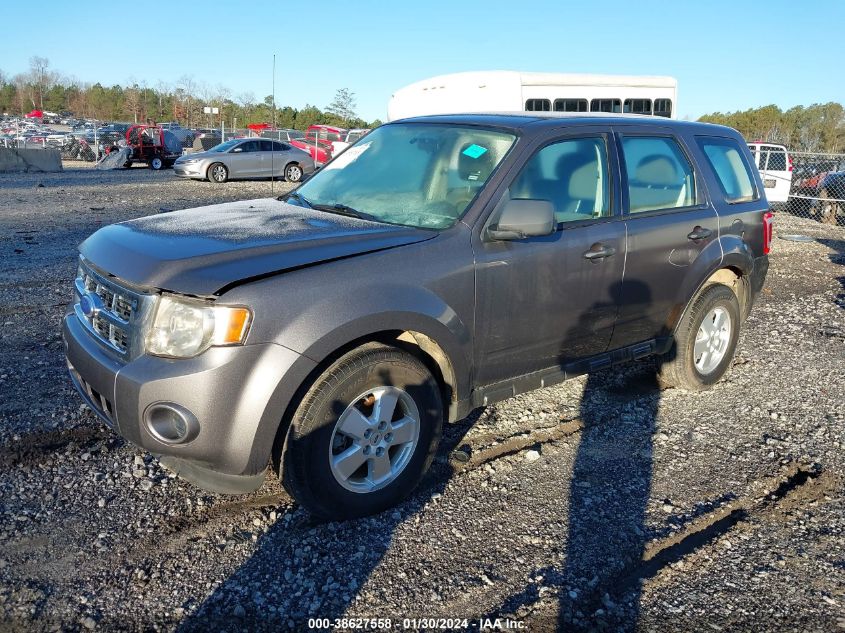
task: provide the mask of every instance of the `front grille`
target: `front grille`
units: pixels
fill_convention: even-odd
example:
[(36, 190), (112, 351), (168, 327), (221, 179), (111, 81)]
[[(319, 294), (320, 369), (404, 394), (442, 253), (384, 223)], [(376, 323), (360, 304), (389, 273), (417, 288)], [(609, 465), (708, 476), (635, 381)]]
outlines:
[[(95, 338), (108, 349), (123, 357), (129, 357), (131, 351), (133, 336), (133, 330), (138, 320), (138, 312), (143, 296), (122, 286), (114, 281), (94, 271), (84, 260), (80, 260), (75, 286), (77, 296), (74, 308), (77, 316)], [(87, 296), (88, 305), (94, 305), (94, 309), (89, 309), (87, 315), (82, 303), (82, 298)]]
[(68, 360), (67, 363), (71, 376), (80, 392), (87, 397), (88, 404), (91, 405), (95, 412), (111, 426), (114, 427), (114, 405), (109, 399), (95, 390), (79, 373)]

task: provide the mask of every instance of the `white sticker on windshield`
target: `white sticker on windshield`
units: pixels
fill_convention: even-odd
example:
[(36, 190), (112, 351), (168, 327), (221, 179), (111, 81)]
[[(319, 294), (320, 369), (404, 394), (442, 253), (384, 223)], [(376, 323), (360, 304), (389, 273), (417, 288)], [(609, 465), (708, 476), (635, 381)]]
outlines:
[(369, 142), (362, 145), (358, 145), (350, 148), (344, 151), (337, 157), (323, 168), (323, 171), (325, 171), (344, 168), (356, 160), (370, 147), (371, 143)]

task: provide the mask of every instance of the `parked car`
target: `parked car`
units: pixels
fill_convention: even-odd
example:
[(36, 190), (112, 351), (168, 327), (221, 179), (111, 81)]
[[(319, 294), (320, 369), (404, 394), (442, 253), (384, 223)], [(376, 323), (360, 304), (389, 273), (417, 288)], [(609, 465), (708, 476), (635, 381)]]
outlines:
[(347, 129), (329, 125), (316, 124), (308, 127), (305, 134), (305, 138), (310, 141), (315, 141), (330, 146), (332, 142), (338, 141), (342, 141), (344, 136), (348, 133)]
[(819, 219), (823, 222), (831, 224), (836, 224), (845, 219), (845, 171), (829, 172), (824, 177), (819, 186), (819, 198), (818, 213)]
[(343, 134), (340, 141), (332, 141), (332, 150), (331, 155), (334, 157), (346, 149), (368, 133), (371, 129), (352, 129)]
[[(765, 281), (773, 223), (763, 183), (741, 135), (728, 128), (700, 123), (629, 116), (585, 117), (537, 113), (521, 115), (450, 115), (408, 119), (381, 126), (282, 199), (242, 201), (136, 219), (100, 229), (81, 245), (75, 302), (63, 322), (68, 368), (81, 397), (106, 423), (134, 443), (159, 456), (162, 464), (205, 489), (240, 494), (260, 487), (271, 461), (289, 492), (315, 516), (338, 518), (366, 515), (390, 507), (414, 489), (434, 457), (444, 422), (464, 418), (472, 409), (622, 362), (657, 354), (662, 384), (692, 390), (708, 389), (729, 370), (741, 327)], [(240, 146), (232, 143), (216, 153), (221, 158)]]
[(315, 164), (320, 165), (327, 163), (331, 158), (331, 147), (313, 140), (307, 140), (303, 138), (289, 140), (290, 145), (309, 154)]
[(787, 203), (791, 187), (793, 162), (785, 146), (756, 141), (748, 144), (755, 164), (760, 171), (766, 190), (766, 197), (770, 203)]
[(97, 136), (107, 136), (116, 134), (123, 137), (132, 124), (126, 123), (114, 123), (106, 125), (97, 128)]
[(195, 179), (206, 179), (215, 183), (223, 183), (231, 179), (266, 177), (281, 177), (291, 182), (299, 182), (303, 176), (312, 173), (315, 168), (314, 162), (307, 153), (286, 143), (265, 139), (232, 139), (216, 146), (207, 151), (190, 153), (177, 159), (174, 165), (175, 175)]
[(348, 130), (334, 126), (316, 124), (308, 127), (304, 138), (294, 139), (290, 141), (292, 145), (309, 153), (317, 164), (323, 164), (329, 161), (332, 157), (332, 146), (334, 142), (341, 142), (345, 137)]
[(305, 139), (305, 133), (301, 131), (292, 129), (268, 129), (260, 132), (260, 136), (263, 138), (268, 138), (285, 142), (298, 139)]

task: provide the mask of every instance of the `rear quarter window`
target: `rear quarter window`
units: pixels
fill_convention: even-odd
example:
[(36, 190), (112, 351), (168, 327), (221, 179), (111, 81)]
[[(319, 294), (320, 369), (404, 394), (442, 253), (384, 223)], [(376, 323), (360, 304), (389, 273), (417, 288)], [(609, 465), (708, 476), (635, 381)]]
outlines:
[(774, 148), (770, 150), (766, 169), (770, 171), (787, 171), (787, 163), (786, 152), (781, 149)]
[(714, 137), (696, 137), (697, 142), (716, 176), (725, 199), (729, 203), (736, 203), (752, 201), (760, 198), (754, 187), (754, 179), (749, 165), (743, 156), (740, 144), (734, 139)]

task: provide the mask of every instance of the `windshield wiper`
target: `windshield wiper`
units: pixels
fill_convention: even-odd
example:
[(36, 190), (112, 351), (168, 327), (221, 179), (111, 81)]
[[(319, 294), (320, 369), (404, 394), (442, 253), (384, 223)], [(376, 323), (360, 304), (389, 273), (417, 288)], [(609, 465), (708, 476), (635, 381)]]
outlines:
[(340, 215), (378, 222), (383, 222), (375, 216), (359, 211), (350, 206), (338, 203), (330, 205), (324, 204), (311, 204), (311, 208), (323, 211)]
[(304, 197), (300, 194), (295, 191), (293, 191), (286, 194), (280, 195), (277, 200), (285, 202), (293, 198), (302, 202), (309, 208), (314, 208), (310, 201), (309, 201)]

